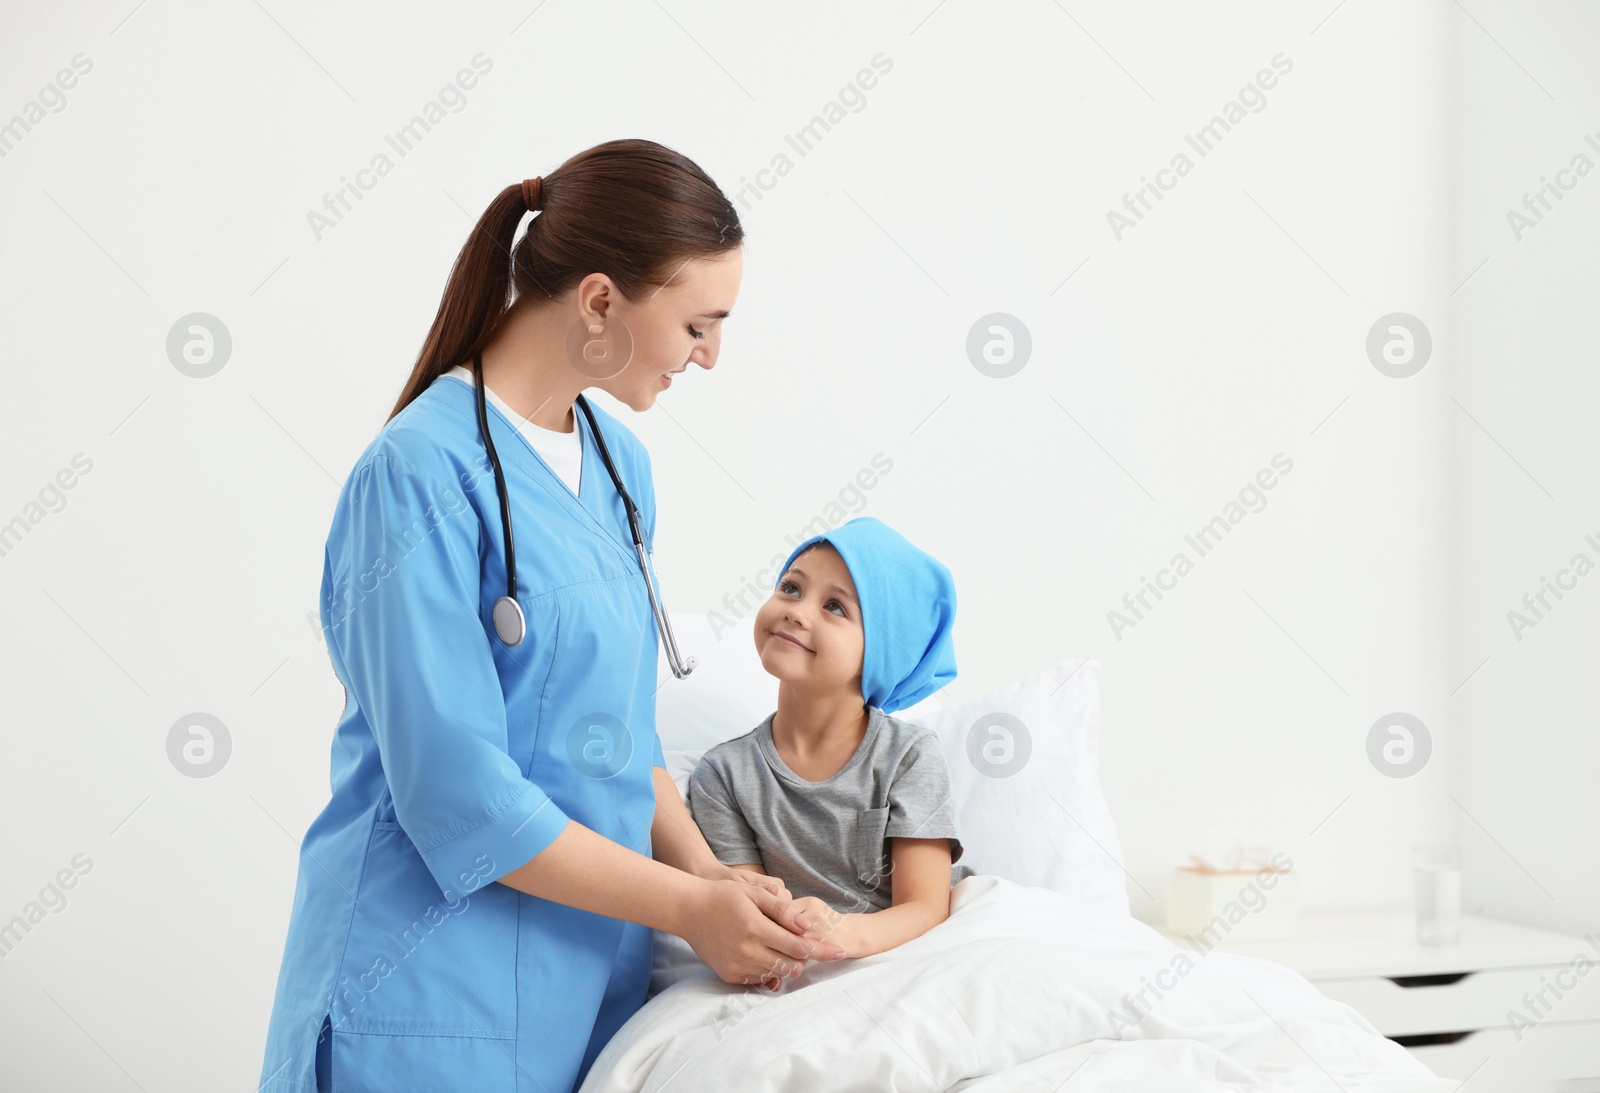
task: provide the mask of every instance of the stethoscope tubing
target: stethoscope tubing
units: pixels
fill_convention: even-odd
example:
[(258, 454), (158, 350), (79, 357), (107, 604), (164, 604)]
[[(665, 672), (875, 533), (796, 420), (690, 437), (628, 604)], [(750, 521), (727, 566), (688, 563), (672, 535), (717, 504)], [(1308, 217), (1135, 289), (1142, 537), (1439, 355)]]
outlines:
[[(514, 544), (509, 496), (501, 463), (490, 434), (480, 352), (474, 355), (475, 399), (479, 427), (494, 473), (505, 543), (508, 589), (507, 595), (497, 599), (492, 612), (496, 633), (508, 645), (518, 645), (525, 635), (525, 618), (518, 600)], [(604, 436), (585, 397), (580, 392), (575, 400), (587, 419), (609, 476), (624, 504), (639, 566), (672, 671), (679, 679), (687, 676), (697, 664), (697, 658), (680, 656), (665, 608), (657, 588), (648, 548), (641, 531), (638, 510), (611, 458)]]

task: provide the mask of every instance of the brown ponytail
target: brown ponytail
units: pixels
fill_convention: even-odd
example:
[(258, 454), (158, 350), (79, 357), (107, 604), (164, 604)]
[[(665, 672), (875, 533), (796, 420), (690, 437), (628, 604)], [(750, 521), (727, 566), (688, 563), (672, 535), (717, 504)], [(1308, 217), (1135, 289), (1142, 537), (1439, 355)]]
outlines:
[(605, 273), (630, 300), (660, 288), (687, 259), (716, 257), (743, 244), (743, 231), (736, 210), (713, 181), (691, 160), (653, 140), (625, 139), (603, 143), (573, 156), (541, 180), (538, 212), (513, 252), (516, 229), (527, 211), (521, 182), (502, 190), (482, 214), (456, 260), (418, 359), (389, 419), (393, 418), (451, 367), (468, 361), (489, 342), (497, 326), (515, 301), (535, 293), (550, 299), (560, 298), (591, 272)]

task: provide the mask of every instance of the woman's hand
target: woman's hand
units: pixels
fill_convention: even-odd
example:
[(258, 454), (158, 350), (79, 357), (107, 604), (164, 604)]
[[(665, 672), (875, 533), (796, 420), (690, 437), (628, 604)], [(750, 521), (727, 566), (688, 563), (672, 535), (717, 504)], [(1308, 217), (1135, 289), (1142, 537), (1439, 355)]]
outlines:
[(783, 978), (800, 974), (808, 959), (842, 959), (846, 952), (833, 942), (799, 936), (795, 928), (802, 932), (811, 926), (809, 917), (797, 920), (796, 901), (781, 899), (765, 887), (730, 878), (710, 881), (699, 890), (680, 934), (693, 950), (724, 982), (749, 985), (759, 983), (774, 990)]
[(761, 873), (736, 867), (723, 867), (723, 873), (710, 879), (732, 879), (767, 890), (782, 900), (792, 900), (793, 896), (780, 879)]

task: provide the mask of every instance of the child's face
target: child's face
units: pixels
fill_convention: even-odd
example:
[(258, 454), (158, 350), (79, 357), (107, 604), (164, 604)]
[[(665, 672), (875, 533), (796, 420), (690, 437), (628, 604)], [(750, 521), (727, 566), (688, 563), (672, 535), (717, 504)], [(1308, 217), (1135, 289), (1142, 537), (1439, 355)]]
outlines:
[[(823, 541), (804, 551), (785, 572), (771, 595), (756, 614), (753, 638), (764, 668), (779, 680), (812, 690), (860, 689), (864, 644), (864, 635), (856, 589), (847, 566), (832, 545)], [(804, 649), (778, 635), (790, 634)]]

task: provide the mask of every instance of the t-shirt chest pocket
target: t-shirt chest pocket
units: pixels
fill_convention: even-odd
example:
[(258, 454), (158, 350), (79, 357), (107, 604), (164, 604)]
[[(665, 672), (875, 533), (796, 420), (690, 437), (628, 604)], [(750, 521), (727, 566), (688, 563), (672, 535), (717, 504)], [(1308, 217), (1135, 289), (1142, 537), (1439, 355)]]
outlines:
[(886, 884), (891, 865), (885, 834), (891, 806), (858, 810), (851, 847), (851, 863), (861, 884), (870, 891)]

